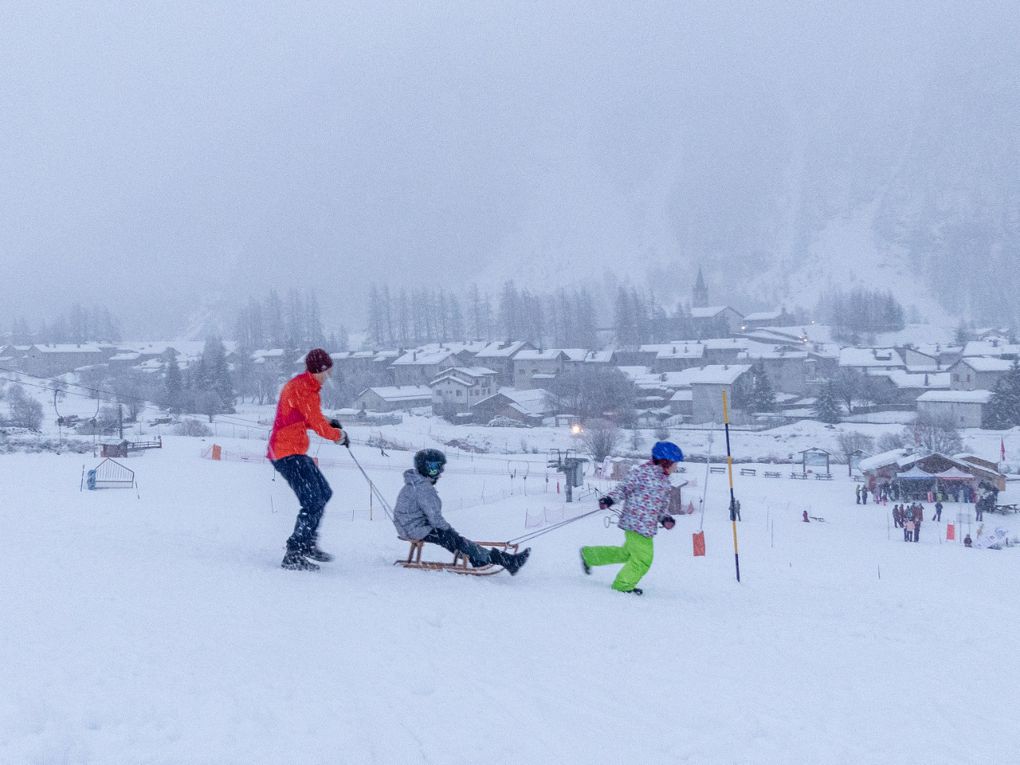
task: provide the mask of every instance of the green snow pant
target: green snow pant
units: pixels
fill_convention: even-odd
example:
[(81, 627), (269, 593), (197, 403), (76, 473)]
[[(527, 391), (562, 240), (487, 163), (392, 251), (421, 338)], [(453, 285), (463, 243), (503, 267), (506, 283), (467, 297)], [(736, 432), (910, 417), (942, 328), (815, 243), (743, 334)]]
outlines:
[(653, 538), (644, 536), (628, 529), (625, 533), (625, 541), (622, 547), (607, 546), (583, 547), (581, 553), (586, 563), (591, 566), (598, 566), (619, 563), (624, 564), (613, 583), (613, 589), (625, 592), (633, 590), (652, 565), (653, 557)]

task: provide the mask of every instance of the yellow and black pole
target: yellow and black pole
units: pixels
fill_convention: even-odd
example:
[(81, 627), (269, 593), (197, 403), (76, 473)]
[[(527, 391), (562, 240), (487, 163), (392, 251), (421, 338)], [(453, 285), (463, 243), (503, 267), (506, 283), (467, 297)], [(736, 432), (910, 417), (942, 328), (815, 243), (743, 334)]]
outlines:
[(732, 527), (734, 554), (736, 571), (736, 581), (740, 583), (739, 552), (736, 521), (736, 503), (734, 491), (732, 464), (732, 458), (730, 444), (728, 412), (727, 397), (726, 391), (722, 390), (722, 407), (726, 446), (728, 480), (729, 480), (730, 501), (729, 508)]

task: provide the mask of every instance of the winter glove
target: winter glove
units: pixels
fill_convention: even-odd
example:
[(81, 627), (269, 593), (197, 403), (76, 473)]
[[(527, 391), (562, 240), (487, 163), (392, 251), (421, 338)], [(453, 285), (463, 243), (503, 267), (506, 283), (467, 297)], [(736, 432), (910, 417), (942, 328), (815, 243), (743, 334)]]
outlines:
[(614, 504), (614, 500), (608, 495), (599, 499), (599, 508), (604, 510), (609, 508)]
[(668, 530), (673, 528), (675, 525), (675, 519), (670, 515), (665, 515), (660, 518), (660, 522), (664, 528)]
[(342, 430), (342, 426), (339, 420), (334, 418), (329, 421), (330, 426), (339, 430)]
[(342, 446), (349, 448), (350, 440), (348, 435), (346, 431), (341, 431), (341, 436), (337, 443)]

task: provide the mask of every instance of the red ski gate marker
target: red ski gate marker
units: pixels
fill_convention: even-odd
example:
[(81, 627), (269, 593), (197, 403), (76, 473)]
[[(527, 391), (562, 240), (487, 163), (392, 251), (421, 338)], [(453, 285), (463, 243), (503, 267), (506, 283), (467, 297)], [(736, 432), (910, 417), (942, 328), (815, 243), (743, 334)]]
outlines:
[(705, 536), (703, 531), (701, 531), (692, 533), (693, 549), (693, 553), (695, 557), (706, 556), (706, 551)]
[(955, 540), (955, 524), (949, 523), (946, 528), (946, 540), (951, 541)]

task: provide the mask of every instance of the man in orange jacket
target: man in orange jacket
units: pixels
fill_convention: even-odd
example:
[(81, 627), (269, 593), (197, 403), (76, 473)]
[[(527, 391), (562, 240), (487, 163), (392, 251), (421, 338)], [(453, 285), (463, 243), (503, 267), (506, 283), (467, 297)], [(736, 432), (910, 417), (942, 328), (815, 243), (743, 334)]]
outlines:
[(286, 544), (286, 553), (281, 564), (283, 568), (293, 570), (317, 570), (318, 566), (312, 561), (329, 562), (334, 557), (318, 548), (317, 531), (326, 505), (332, 495), (332, 490), (314, 461), (306, 453), (309, 447), (308, 429), (313, 430), (324, 438), (345, 446), (350, 444), (337, 419), (327, 421), (321, 411), (320, 389), (330, 375), (333, 363), (325, 349), (317, 348), (310, 351), (305, 358), (306, 371), (287, 382), (281, 391), (267, 451), (267, 456), (295, 493), (301, 505), (293, 532)]

